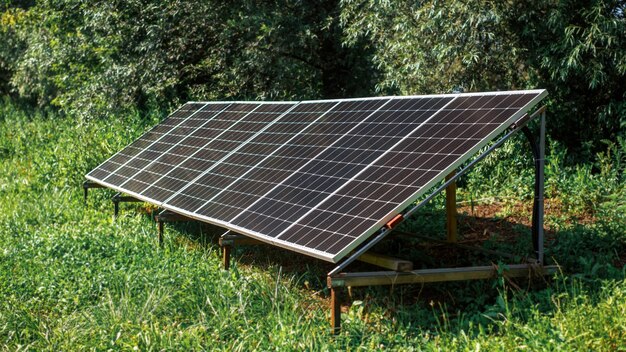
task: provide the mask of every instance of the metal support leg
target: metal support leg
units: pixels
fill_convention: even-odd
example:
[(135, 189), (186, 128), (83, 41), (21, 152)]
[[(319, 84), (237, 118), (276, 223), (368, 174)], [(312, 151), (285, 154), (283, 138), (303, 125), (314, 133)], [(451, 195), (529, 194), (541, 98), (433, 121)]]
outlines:
[(545, 156), (545, 112), (542, 112), (540, 119), (539, 148), (539, 158), (537, 162), (537, 166), (538, 170), (537, 175), (538, 181), (537, 193), (535, 196), (535, 201), (537, 204), (537, 236), (536, 251), (538, 263), (543, 264), (544, 260), (544, 178)]
[[(456, 182), (452, 182), (446, 189), (446, 219), (447, 241), (451, 243), (457, 242), (457, 220), (456, 197)], [(453, 172), (445, 178), (448, 182), (457, 172)]]
[(84, 202), (86, 203), (88, 195), (88, 190), (91, 188), (105, 188), (105, 187), (97, 183), (96, 183), (89, 181), (85, 181), (83, 182), (83, 186)]
[(264, 243), (255, 239), (242, 235), (234, 233), (228, 231), (222, 235), (219, 240), (219, 244), (222, 248), (223, 262), (224, 268), (229, 271), (230, 265), (231, 253), (234, 247), (239, 246), (243, 246), (260, 245), (264, 244)]
[(157, 233), (158, 238), (159, 246), (162, 246), (163, 244), (164, 223), (161, 219), (157, 219), (157, 223), (158, 235)]
[(112, 201), (114, 205), (114, 219), (117, 219), (119, 212), (119, 206), (121, 194), (119, 192), (112, 197)]
[(535, 167), (535, 177), (534, 194), (532, 218), (532, 237), (533, 245), (538, 263), (543, 264), (544, 254), (544, 183), (545, 151), (545, 111), (540, 114), (540, 125), (538, 138), (532, 133), (528, 127), (523, 127), (522, 131), (529, 141), (533, 155)]
[(331, 326), (333, 334), (339, 334), (341, 327), (341, 308), (340, 301), (339, 297), (341, 288), (331, 288)]
[(230, 263), (231, 251), (232, 247), (229, 245), (225, 245), (222, 247), (223, 261), (223, 265), (225, 270), (229, 270), (230, 268)]

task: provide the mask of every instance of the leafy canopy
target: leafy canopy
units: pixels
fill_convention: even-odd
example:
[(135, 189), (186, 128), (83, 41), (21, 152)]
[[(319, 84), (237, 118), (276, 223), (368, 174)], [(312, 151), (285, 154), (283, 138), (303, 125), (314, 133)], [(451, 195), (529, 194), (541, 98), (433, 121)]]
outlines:
[(184, 100), (237, 99), (296, 99), (350, 97), (378, 94), (419, 94), (464, 91), (548, 88), (550, 95), (550, 135), (581, 160), (590, 160), (595, 153), (605, 148), (603, 141), (626, 135), (626, 25), (624, 0), (573, 1), (531, 0), (496, 2), (480, 0), (455, 1), (321, 0), (308, 1), (288, 0), (227, 2), (178, 0), (170, 2), (150, 0), (111, 1), (61, 0), (22, 1), (4, 0), (0, 8), (0, 91), (44, 105), (51, 104), (74, 116), (114, 117), (130, 110), (168, 109)]

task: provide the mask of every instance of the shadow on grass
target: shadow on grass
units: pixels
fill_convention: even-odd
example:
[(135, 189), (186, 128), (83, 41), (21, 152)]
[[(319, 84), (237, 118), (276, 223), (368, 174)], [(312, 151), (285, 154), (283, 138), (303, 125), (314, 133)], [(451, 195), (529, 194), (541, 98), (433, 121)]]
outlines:
[[(551, 295), (560, 290), (568, 290), (562, 285), (555, 285), (553, 278), (507, 279), (501, 277), (494, 280), (449, 282), (414, 285), (367, 287), (350, 290), (350, 297), (344, 297), (343, 312), (358, 310), (361, 318), (371, 311), (379, 311), (385, 319), (391, 319), (402, 325), (424, 330), (437, 330), (445, 320), (448, 330), (464, 330), (471, 324), (487, 327), (508, 308), (501, 298), (508, 297), (515, 302), (520, 316), (530, 315), (531, 310), (540, 309), (543, 314), (552, 313)], [(562, 282), (577, 278), (591, 297), (596, 296), (600, 287), (598, 280), (623, 280), (626, 257), (626, 241), (619, 225), (613, 226), (609, 221), (584, 224), (575, 224), (554, 231), (554, 225), (546, 234), (546, 262), (561, 264), (564, 275), (555, 279)], [(232, 268), (253, 267), (271, 272), (281, 271), (283, 275), (296, 278), (296, 282), (300, 287), (327, 296), (326, 275), (336, 265), (269, 245), (236, 247), (232, 252)], [(413, 261), (415, 269), (503, 264), (516, 264), (513, 260), (418, 238), (392, 236), (375, 247), (373, 251)], [(514, 217), (471, 215), (466, 213), (459, 216), (459, 243), (514, 254), (532, 259), (531, 229), (526, 220)], [(167, 223), (165, 236), (181, 233), (181, 238), (172, 239), (176, 245), (183, 243), (219, 250), (218, 239), (225, 229), (196, 222)], [(442, 239), (445, 234), (445, 212), (426, 209), (413, 220), (403, 224), (399, 230)], [(374, 271), (382, 269), (357, 261), (349, 266), (348, 271)], [(352, 302), (358, 302), (356, 309)]]

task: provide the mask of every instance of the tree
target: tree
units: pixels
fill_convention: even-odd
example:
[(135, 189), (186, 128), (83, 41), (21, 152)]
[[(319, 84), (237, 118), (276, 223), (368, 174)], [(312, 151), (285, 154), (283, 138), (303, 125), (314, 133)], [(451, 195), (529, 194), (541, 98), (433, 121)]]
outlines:
[(618, 135), (626, 136), (626, 49), (626, 1), (544, 1), (529, 7), (518, 4), (511, 12), (511, 27), (518, 28), (516, 34), (527, 53), (525, 61), (533, 70), (532, 82), (536, 85), (547, 88), (551, 95), (551, 109), (550, 132), (552, 137), (563, 142), (572, 151), (586, 159), (605, 147), (601, 140), (615, 140)]
[(0, 4), (0, 95), (7, 95), (11, 93), (11, 87), (9, 83), (14, 71), (16, 63), (25, 49), (25, 43), (17, 35), (19, 28), (24, 25), (26, 16), (26, 10), (34, 5), (34, 1), (30, 0), (25, 1), (9, 0), (2, 0)]
[(163, 107), (181, 100), (236, 99), (287, 99), (341, 97), (370, 94), (375, 78), (367, 68), (369, 63), (367, 53), (358, 45), (343, 47), (338, 17), (340, 12), (338, 0), (320, 0), (304, 3), (294, 0), (225, 2), (179, 0), (169, 3), (154, 0), (96, 1), (42, 0), (26, 12), (27, 19), (17, 33), (25, 47), (14, 60), (11, 81), (13, 87), (21, 96), (30, 97), (42, 104), (52, 103), (68, 113), (87, 116), (108, 116), (133, 108)]
[(442, 93), (460, 89), (465, 90), (505, 89), (524, 87), (524, 67), (520, 65), (520, 51), (503, 14), (506, 10), (506, 3), (486, 1), (428, 1), (416, 2), (412, 1), (344, 0), (342, 18), (347, 34), (347, 45), (359, 41), (365, 41), (374, 49), (374, 64), (381, 68), (383, 78), (377, 86), (380, 92), (398, 92), (402, 94)]
[(583, 159), (603, 147), (600, 140), (613, 139), (626, 131), (626, 42), (625, 1), (531, 1), (493, 2), (481, 0), (453, 1), (420, 1), (344, 0), (342, 18), (346, 31), (348, 44), (358, 40), (368, 42), (373, 50), (374, 63), (381, 68), (383, 78), (377, 88), (384, 93), (398, 91), (403, 94), (450, 92), (455, 89), (474, 90), (494, 90), (524, 88), (548, 88), (550, 95), (550, 134)]

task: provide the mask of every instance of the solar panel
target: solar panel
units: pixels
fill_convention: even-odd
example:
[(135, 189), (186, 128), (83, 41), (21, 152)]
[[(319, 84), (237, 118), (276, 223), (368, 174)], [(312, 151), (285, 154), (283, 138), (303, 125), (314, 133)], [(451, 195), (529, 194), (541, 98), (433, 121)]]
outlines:
[(161, 123), (88, 174), (90, 180), (154, 203), (164, 208), (280, 246), (336, 263), (453, 170), (458, 167), (530, 109), (547, 94), (544, 90), (521, 91), (293, 102), (187, 103)]

